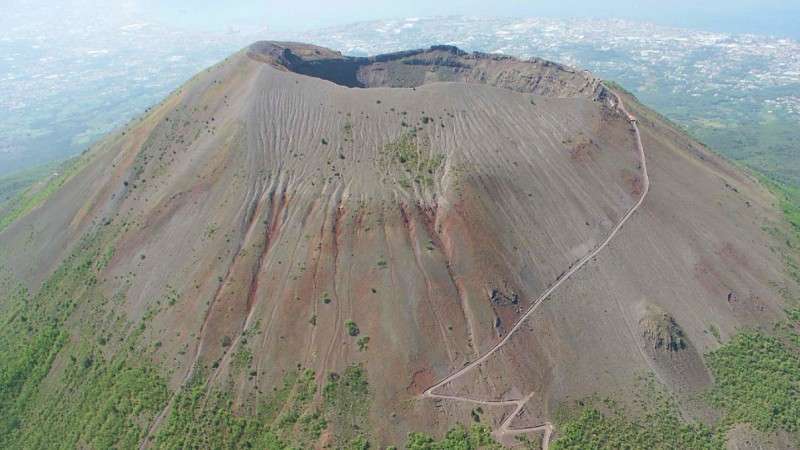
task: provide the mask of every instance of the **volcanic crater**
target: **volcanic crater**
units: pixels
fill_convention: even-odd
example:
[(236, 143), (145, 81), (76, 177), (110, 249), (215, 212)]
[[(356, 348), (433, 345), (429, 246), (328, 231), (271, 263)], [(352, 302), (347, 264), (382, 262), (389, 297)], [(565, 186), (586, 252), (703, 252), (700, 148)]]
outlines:
[[(795, 287), (773, 247), (783, 245), (761, 227), (763, 220), (780, 221), (773, 197), (756, 182), (620, 90), (585, 72), (542, 60), (465, 52), (447, 45), (358, 59), (314, 45), (260, 41), (197, 75), (146, 114), (91, 148), (55, 193), (0, 232), (0, 261), (6, 272), (34, 292), (88, 242), (102, 242), (104, 258), (88, 288), (102, 301), (79, 296), (65, 325), (67, 350), (86, 334), (102, 335), (107, 358), (126, 350), (125, 341), (134, 333), (173, 398), (147, 420), (143, 447), (151, 446), (178, 406), (175, 397), (196, 385), (228, 393), (233, 415), (252, 415), (259, 398), (278, 390), (289, 374), (306, 369), (318, 388), (303, 405), (303, 415), (324, 407), (323, 387), (361, 368), (370, 386), (363, 413), (355, 418), (330, 417), (322, 440), (341, 446), (355, 433), (365, 433), (376, 446), (396, 445), (415, 429), (441, 434), (457, 422), (470, 423), (476, 405), (460, 399), (519, 403), (482, 406), (483, 419), (496, 430), (551, 423), (558, 406), (595, 393), (625, 397), (641, 373), (653, 373), (674, 393), (697, 392), (709, 382), (700, 356), (719, 344), (707, 331), (710, 322), (724, 335), (782, 318), (781, 286)], [(643, 302), (679, 329), (687, 350), (654, 353), (640, 326)], [(436, 393), (456, 399), (425, 397), (424, 391), (490, 352), (474, 369), (439, 387)], [(61, 367), (69, 367), (68, 350), (55, 352), (49, 382), (58, 387)], [(681, 358), (693, 369), (678, 376), (669, 368), (669, 358)], [(758, 298), (758, 307), (729, 303), (726, 294), (741, 293), (739, 303)]]

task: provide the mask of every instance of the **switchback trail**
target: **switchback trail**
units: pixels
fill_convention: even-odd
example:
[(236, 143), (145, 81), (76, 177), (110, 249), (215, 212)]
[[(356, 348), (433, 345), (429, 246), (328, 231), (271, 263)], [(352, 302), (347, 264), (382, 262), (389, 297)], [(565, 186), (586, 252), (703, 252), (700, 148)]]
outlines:
[[(631, 207), (611, 231), (604, 241), (580, 260), (534, 301), (526, 312), (517, 322), (507, 335), (483, 355), (427, 389), (421, 396), (425, 398), (459, 401), (488, 406), (514, 406), (513, 411), (493, 433), (497, 438), (544, 431), (542, 447), (547, 450), (553, 430), (553, 426), (549, 421), (536, 426), (520, 428), (511, 428), (511, 423), (518, 415), (528, 401), (534, 394), (533, 392), (522, 398), (513, 400), (480, 400), (434, 393), (435, 390), (460, 377), (483, 362), (504, 345), (510, 338), (546, 299), (569, 278), (606, 247), (632, 215), (639, 209), (649, 191), (650, 184), (648, 176), (645, 157), (640, 134), (635, 118), (626, 109), (619, 95), (614, 92), (617, 102), (617, 106), (625, 115), (632, 125), (635, 133), (637, 148), (640, 154), (642, 174), (644, 185), (642, 194), (638, 201)], [(163, 409), (155, 418), (148, 428), (144, 437), (139, 446), (140, 450), (150, 447), (153, 438), (165, 419), (175, 400), (174, 393)], [(199, 362), (200, 349), (197, 348), (195, 360), (187, 372), (179, 389), (183, 389), (192, 377)]]
[(513, 412), (505, 418), (497, 430), (493, 432), (496, 438), (516, 435), (539, 431), (544, 431), (542, 446), (544, 450), (548, 449), (553, 426), (549, 421), (537, 426), (521, 428), (511, 428), (510, 424), (533, 395), (533, 393), (519, 399), (503, 401), (485, 401), (456, 396), (437, 394), (434, 391), (460, 377), (482, 363), (509, 341), (512, 336), (545, 300), (568, 279), (605, 248), (643, 203), (649, 191), (650, 183), (648, 175), (644, 150), (636, 118), (627, 111), (621, 98), (616, 92), (611, 91), (617, 100), (617, 106), (631, 124), (635, 134), (637, 149), (640, 156), (643, 181), (643, 191), (637, 202), (628, 210), (603, 241), (574, 265), (551, 286), (542, 293), (519, 319), (506, 336), (480, 357), (446, 377), (423, 392), (422, 397), (427, 398), (459, 401), (492, 406), (515, 406)]

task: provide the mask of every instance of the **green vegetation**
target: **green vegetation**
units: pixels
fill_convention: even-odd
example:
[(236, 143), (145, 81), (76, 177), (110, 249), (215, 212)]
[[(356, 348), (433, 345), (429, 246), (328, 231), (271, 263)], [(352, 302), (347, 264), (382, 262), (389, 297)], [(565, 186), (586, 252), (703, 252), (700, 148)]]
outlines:
[(206, 240), (210, 239), (216, 234), (219, 229), (219, 226), (215, 224), (208, 224), (204, 233), (204, 237)]
[(0, 208), (0, 231), (4, 230), (8, 226), (15, 221), (43, 203), (48, 198), (57, 191), (75, 174), (87, 164), (88, 158), (84, 156), (80, 156), (69, 160), (62, 164), (55, 174), (51, 176), (41, 185), (35, 185), (28, 188), (20, 194), (10, 200)]
[(89, 350), (87, 355), (77, 358), (70, 357), (62, 385), (50, 390), (40, 390), (27, 407), (29, 411), (21, 426), (11, 438), (8, 448), (56, 448), (81, 444), (88, 448), (135, 448), (147, 432), (138, 418), (153, 418), (167, 401), (169, 393), (165, 381), (151, 365), (138, 362), (136, 358), (125, 351), (106, 361), (100, 353)]
[(800, 349), (773, 337), (755, 331), (737, 334), (729, 343), (708, 355), (707, 361), (715, 377), (715, 385), (710, 395), (710, 402), (727, 413), (725, 421), (729, 423), (746, 422), (751, 424), (760, 431), (773, 431), (781, 429), (791, 432), (800, 431)]
[(431, 151), (427, 140), (417, 136), (415, 132), (408, 132), (402, 134), (395, 140), (385, 145), (384, 149), (385, 153), (391, 161), (399, 164), (403, 169), (408, 178), (401, 179), (401, 184), (408, 184), (408, 179), (412, 180), (416, 183), (426, 185), (433, 185), (433, 176), (438, 168), (442, 165), (445, 159), (444, 155), (435, 153)]
[[(0, 413), (0, 447), (5, 448), (56, 448), (60, 447), (135, 448), (144, 436), (146, 426), (165, 405), (169, 395), (165, 382), (136, 347), (139, 336), (146, 327), (136, 327), (134, 332), (121, 341), (120, 349), (109, 358), (101, 348), (110, 344), (105, 332), (95, 337), (83, 332), (71, 344), (64, 323), (79, 306), (107, 301), (94, 291), (101, 271), (113, 255), (113, 249), (98, 235), (85, 240), (34, 297), (25, 289), (6, 282), (0, 291), (9, 297), (0, 303)], [(308, 370), (288, 373), (281, 387), (268, 394), (251, 398), (244, 404), (235, 404), (229, 391), (209, 390), (199, 375), (177, 395), (167, 418), (153, 444), (159, 448), (309, 448), (327, 427), (329, 416), (345, 432), (337, 439), (345, 448), (367, 448), (369, 444), (363, 432), (369, 407), (366, 374), (360, 367), (354, 366), (347, 369), (342, 377), (332, 377), (326, 388), (324, 405), (312, 406), (317, 387), (313, 372)], [(249, 334), (245, 333), (231, 363), (236, 368), (249, 367), (253, 354), (246, 346)], [(57, 362), (59, 368), (46, 389), (42, 382)], [(171, 305), (179, 294), (169, 288), (164, 301)], [(145, 313), (144, 325), (158, 310), (154, 308)], [(233, 345), (231, 339), (222, 337), (221, 346)], [(94, 321), (86, 327), (94, 332)], [(349, 322), (348, 328), (358, 328)], [(134, 327), (118, 326), (123, 330)]]
[(716, 325), (712, 324), (711, 323), (708, 327), (708, 330), (710, 334), (719, 342), (721, 342), (721, 335), (719, 329)]
[[(110, 226), (106, 232), (89, 234), (35, 293), (6, 279), (0, 286), (0, 448), (135, 448), (144, 437), (148, 426), (170, 399), (166, 379), (149, 357), (162, 344), (140, 338), (163, 304), (170, 307), (180, 300), (179, 292), (169, 286), (158, 307), (148, 307), (140, 324), (130, 324), (103, 306), (124, 300), (124, 291), (109, 298), (97, 286), (114, 252), (114, 232)], [(717, 382), (706, 398), (725, 415), (714, 429), (682, 420), (671, 400), (658, 393), (647, 398), (656, 400), (640, 414), (629, 416), (611, 402), (589, 401), (562, 417), (559, 424), (560, 437), (552, 448), (722, 448), (724, 432), (735, 423), (748, 422), (761, 431), (800, 432), (800, 323), (800, 309), (787, 310), (790, 323), (777, 326), (772, 334), (762, 331), (743, 331), (706, 358)], [(368, 415), (371, 395), (364, 367), (352, 364), (341, 374), (329, 374), (320, 402), (314, 402), (317, 386), (314, 371), (300, 369), (287, 373), (274, 389), (238, 399), (228, 387), (209, 387), (200, 373), (175, 395), (170, 412), (152, 443), (159, 448), (310, 448), (330, 426), (335, 448), (369, 448)], [(412, 132), (385, 146), (387, 154), (417, 183), (429, 183), (445, 158), (428, 150), (425, 141)], [(423, 433), (410, 433), (407, 449), (457, 449), (500, 448), (481, 421), (481, 409), (472, 410), (472, 427), (457, 425), (439, 441)], [(44, 202), (86, 164), (86, 158), (77, 158), (64, 165), (55, 175), (0, 207), (0, 231)], [(791, 227), (784, 254), (789, 272), (800, 282), (797, 247), (800, 243), (800, 190), (767, 178), (763, 182), (774, 192)], [(651, 334), (657, 346), (677, 350), (685, 347), (682, 333), (671, 320), (654, 320)], [(235, 370), (252, 369), (253, 355), (244, 336), (233, 349), (231, 364)], [(370, 337), (361, 335), (355, 321), (345, 322), (346, 333), (354, 338), (359, 351), (367, 351)], [(0, 193), (18, 191), (27, 181), (20, 179), (0, 179)], [(228, 335), (218, 341), (223, 348), (235, 344)], [(205, 238), (214, 238), (218, 228), (209, 224)], [(709, 323), (708, 330), (719, 342), (719, 328)], [(386, 269), (389, 263), (381, 258), (376, 267)], [(331, 303), (331, 295), (323, 293), (322, 303)], [(352, 137), (352, 127), (348, 122), (344, 131)], [(313, 314), (309, 322), (315, 326), (318, 317)], [(436, 249), (431, 241), (426, 249)], [(250, 370), (251, 379), (259, 372)], [(523, 440), (531, 448), (535, 443)]]
[(542, 436), (534, 436), (530, 437), (523, 435), (515, 436), (515, 440), (520, 443), (520, 447), (529, 450), (542, 450)]
[(460, 424), (458, 424), (449, 430), (440, 442), (435, 440), (427, 434), (415, 432), (409, 434), (406, 446), (407, 450), (476, 450), (481, 449), (490, 450), (500, 449), (504, 448), (491, 438), (491, 430), (486, 425), (478, 424), (474, 424), (468, 428)]
[(789, 320), (775, 326), (773, 336), (761, 331), (747, 331), (739, 333), (723, 346), (707, 355), (706, 361), (714, 375), (715, 384), (707, 396), (709, 403), (724, 414), (713, 430), (702, 425), (687, 423), (679, 417), (672, 401), (654, 389), (651, 379), (647, 399), (655, 399), (655, 403), (644, 405), (644, 414), (635, 418), (628, 418), (610, 401), (600, 402), (589, 400), (575, 412), (563, 414), (559, 426), (561, 436), (553, 445), (554, 449), (613, 448), (723, 448), (725, 432), (737, 423), (748, 423), (761, 432), (772, 432), (783, 430), (792, 434), (796, 440), (800, 431), (800, 333), (800, 309), (791, 309), (786, 312)]
[(358, 444), (367, 442), (367, 415), (369, 411), (370, 395), (366, 372), (360, 365), (350, 365), (341, 375), (333, 373), (330, 374), (323, 391), (325, 417), (331, 425), (336, 434), (337, 445), (346, 448), (359, 448)]
[[(143, 427), (166, 403), (168, 393), (165, 382), (137, 346), (141, 329), (125, 334), (131, 327), (117, 319), (105, 319), (100, 306), (109, 301), (96, 288), (98, 277), (114, 252), (106, 235), (92, 234), (83, 239), (76, 249), (34, 295), (8, 281), (0, 290), (4, 295), (0, 312), (0, 448), (62, 448), (66, 447), (111, 448), (134, 448), (145, 432)], [(122, 333), (118, 340), (119, 346), (114, 353), (108, 353), (104, 328), (117, 330)], [(70, 323), (69, 332), (66, 324), (78, 309), (83, 317), (79, 324)]]
[(49, 175), (58, 170), (59, 163), (51, 163), (7, 175), (0, 176), (0, 206), (6, 202), (11, 200), (37, 182), (44, 179)]
[[(553, 449), (616, 448), (723, 448), (725, 432), (736, 423), (748, 423), (761, 432), (784, 430), (794, 434), (796, 440), (800, 429), (800, 335), (796, 332), (800, 326), (800, 309), (788, 309), (789, 322), (777, 325), (771, 335), (761, 331), (747, 331), (739, 333), (723, 346), (707, 355), (707, 362), (715, 378), (715, 384), (706, 397), (711, 405), (723, 412), (722, 420), (712, 429), (683, 421), (676, 412), (674, 404), (659, 393), (646, 395), (648, 399), (656, 399), (655, 403), (643, 407), (644, 413), (630, 418), (611, 402), (588, 401), (570, 414), (563, 415), (558, 426), (561, 437), (552, 444)], [(800, 243), (800, 190), (769, 178), (762, 178), (762, 182), (775, 194), (790, 228), (789, 234), (773, 226), (767, 230), (786, 243), (784, 248), (774, 248), (783, 255), (788, 273), (800, 282), (800, 266), (796, 249)], [(669, 320), (653, 320), (651, 333), (654, 341), (673, 349), (682, 347), (682, 333), (675, 333)], [(709, 324), (708, 331), (720, 342), (721, 335), (717, 325)], [(790, 304), (796, 300), (791, 293), (785, 292), (784, 297)]]
[(345, 324), (345, 325), (348, 335), (354, 337), (359, 335), (360, 331), (357, 325), (354, 321), (350, 320), (348, 320)]
[(343, 129), (343, 136), (344, 134), (343, 140), (346, 142), (352, 142), (353, 140), (353, 126), (352, 124), (349, 120), (344, 124)]
[(785, 266), (788, 274), (796, 281), (800, 283), (800, 252), (797, 250), (800, 246), (800, 188), (794, 187), (770, 178), (765, 177), (761, 177), (760, 181), (764, 185), (775, 195), (778, 201), (778, 206), (782, 211), (785, 219), (790, 226), (790, 232), (786, 233), (777, 227), (770, 227), (766, 230), (777, 238), (782, 239), (785, 243), (785, 248), (776, 249), (783, 257)]
[(673, 401), (657, 388), (651, 378), (645, 389), (647, 400), (642, 403), (643, 413), (636, 417), (627, 417), (621, 408), (610, 400), (588, 399), (578, 403), (578, 407), (571, 410), (562, 410), (559, 414), (557, 425), (560, 436), (550, 447), (556, 450), (571, 449), (579, 450), (590, 449), (652, 448), (665, 449), (723, 449), (724, 439), (702, 424), (688, 423), (682, 420)]
[(800, 232), (800, 188), (779, 181), (773, 178), (764, 177), (760, 177), (760, 181), (775, 194), (779, 201), (779, 206), (783, 212), (786, 220), (792, 226), (795, 231)]
[(712, 117), (696, 117), (690, 122), (680, 118), (682, 123), (686, 123), (688, 132), (713, 148), (718, 150), (730, 159), (783, 182), (796, 186), (800, 185), (800, 158), (797, 158), (797, 149), (800, 142), (796, 118), (776, 111), (771, 113), (763, 109), (763, 105), (755, 105), (755, 110), (748, 112), (748, 117), (742, 120), (716, 119)]
[(631, 97), (636, 98), (636, 96), (631, 92), (626, 89), (621, 85), (618, 83), (614, 81), (608, 80), (603, 80), (603, 83), (606, 87), (615, 91), (623, 93)]
[[(793, 94), (785, 87), (776, 87), (757, 93), (751, 92), (739, 98), (735, 107), (729, 102), (702, 96), (673, 95), (672, 90), (644, 89), (640, 85), (638, 89), (643, 103), (654, 105), (660, 113), (659, 117), (731, 160), (786, 183), (800, 187), (800, 159), (795, 155), (800, 139), (796, 116), (765, 101)], [(610, 81), (603, 81), (609, 88), (631, 94), (618, 84)], [(625, 83), (635, 87), (638, 80), (626, 79)]]
[(274, 449), (311, 448), (330, 424), (335, 432), (336, 448), (358, 449), (370, 447), (365, 433), (369, 406), (369, 394), (365, 371), (359, 366), (349, 366), (342, 375), (331, 374), (324, 390), (322, 405), (316, 405), (314, 399), (317, 389), (314, 371), (300, 369), (286, 374), (281, 385), (268, 394), (260, 394), (255, 399), (251, 397), (240, 403), (235, 400), (229, 391), (208, 387), (202, 375), (198, 374), (177, 394), (170, 413), (153, 442), (155, 448), (213, 448), (218, 449), (263, 448)]
[(583, 450), (588, 449), (654, 448), (665, 449), (724, 449), (724, 441), (701, 425), (693, 425), (682, 423), (676, 414), (671, 413), (664, 417), (656, 413), (637, 420), (628, 419), (619, 412), (604, 414), (594, 408), (586, 408), (580, 415), (558, 427), (562, 437), (553, 442), (552, 448), (556, 450), (565, 449)]
[[(63, 323), (74, 309), (74, 303), (64, 296), (64, 292), (84, 292), (87, 284), (92, 285), (95, 271), (90, 251), (88, 257), (80, 254), (72, 255), (32, 299), (26, 288), (4, 286), (3, 315), (0, 324), (0, 428), (0, 444), (4, 443), (2, 439), (16, 432), (26, 411), (26, 406), (35, 394), (39, 383), (47, 374), (53, 361), (69, 337), (63, 327)], [(81, 246), (88, 251), (88, 246), (85, 241)]]
[(242, 448), (267, 449), (310, 448), (327, 426), (325, 419), (311, 405), (316, 390), (315, 373), (309, 370), (297, 370), (286, 375), (281, 386), (276, 388), (268, 395), (263, 395), (252, 403), (242, 404), (235, 403), (230, 392), (208, 388), (201, 375), (196, 376), (176, 397), (169, 416), (154, 439), (154, 448), (190, 448), (238, 449)]
[[(35, 295), (7, 281), (0, 291), (7, 294), (0, 308), (0, 448), (46, 448), (67, 445), (101, 448), (132, 448), (145, 436), (147, 425), (164, 406), (170, 396), (166, 382), (144, 354), (155, 346), (139, 347), (140, 335), (146, 328), (111, 320), (115, 326), (96, 319), (105, 313), (86, 314), (86, 325), (68, 333), (65, 323), (77, 309), (117, 301), (104, 298), (96, 288), (100, 275), (114, 253), (109, 236), (89, 235)], [(735, 422), (751, 422), (758, 430), (798, 432), (800, 412), (800, 361), (797, 357), (800, 339), (789, 324), (774, 338), (758, 332), (743, 333), (709, 356), (709, 364), (718, 383), (708, 398), (727, 415), (715, 432), (705, 426), (683, 422), (667, 399), (632, 419), (606, 404), (589, 404), (559, 424), (561, 436), (553, 448), (598, 448), (639, 447), (720, 448), (722, 431)], [(281, 385), (267, 394), (250, 395), (240, 404), (227, 389), (209, 389), (199, 376), (177, 394), (170, 413), (153, 443), (159, 448), (304, 448), (312, 445), (329, 426), (337, 448), (366, 448), (369, 444), (368, 414), (371, 396), (363, 367), (354, 364), (341, 373), (328, 376), (321, 405), (313, 402), (317, 387), (313, 371), (301, 370), (288, 374)], [(440, 442), (419, 432), (409, 435), (409, 449), (496, 448), (477, 411), (474, 427), (455, 426)], [(254, 359), (244, 335), (232, 356), (234, 369), (248, 369)], [(169, 287), (160, 302), (168, 306), (179, 294)], [(359, 336), (358, 326), (352, 320), (345, 323), (349, 336)], [(360, 351), (366, 350), (370, 339), (362, 335), (356, 342)], [(142, 326), (160, 310), (154, 307), (145, 314)], [(800, 310), (788, 310), (789, 319), (798, 321)], [(230, 347), (234, 342), (223, 338), (219, 344)], [(42, 382), (52, 371), (52, 381)], [(122, 335), (111, 335), (120, 328)]]
[[(722, 431), (737, 423), (748, 423), (761, 432), (784, 430), (793, 434), (796, 441), (800, 435), (800, 324), (800, 310), (795, 307), (787, 310), (787, 322), (777, 324), (772, 333), (756, 330), (744, 331), (734, 336), (728, 343), (707, 355), (706, 361), (715, 378), (715, 384), (708, 396), (709, 402), (725, 413), (719, 427)], [(800, 243), (800, 189), (785, 183), (772, 176), (762, 176), (758, 178), (775, 196), (789, 228), (788, 232), (770, 223), (765, 229), (785, 245), (772, 248), (784, 258), (785, 270), (795, 281), (800, 282), (800, 252), (796, 251)], [(785, 301), (790, 305), (797, 305), (797, 294), (780, 287)], [(712, 324), (709, 331), (720, 341), (719, 330)]]
[(248, 368), (251, 366), (253, 359), (253, 353), (243, 342), (237, 351), (233, 354), (232, 359), (232, 364), (235, 369), (243, 369)]

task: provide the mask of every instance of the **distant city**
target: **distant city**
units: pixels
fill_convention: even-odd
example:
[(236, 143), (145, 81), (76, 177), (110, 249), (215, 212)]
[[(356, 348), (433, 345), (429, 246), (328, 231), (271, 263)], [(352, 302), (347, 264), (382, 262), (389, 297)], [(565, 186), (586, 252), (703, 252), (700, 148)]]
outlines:
[(452, 44), (464, 49), (526, 57), (536, 56), (590, 71), (601, 77), (618, 82), (648, 104), (678, 123), (707, 144), (731, 158), (787, 181), (800, 182), (800, 41), (756, 35), (737, 35), (688, 30), (620, 20), (519, 19), (466, 17), (442, 18), (417, 18), (367, 22), (301, 34), (292, 38), (338, 49), (347, 54), (366, 55), (426, 46), (436, 43)]
[(255, 33), (210, 33), (190, 32), (144, 21), (135, 11), (118, 11), (112, 15), (93, 14), (95, 3), (78, 1), (55, 6), (38, 6), (34, 1), (28, 9), (14, 9), (0, 18), (0, 83), (3, 93), (0, 97), (0, 175), (77, 154), (97, 139), (141, 113), (198, 72), (222, 59), (256, 39)]
[(22, 20), (0, 32), (0, 80), (5, 94), (0, 98), (0, 175), (79, 152), (90, 143), (144, 111), (197, 72), (257, 39), (287, 39), (309, 42), (337, 49), (349, 55), (367, 55), (449, 43), (464, 49), (526, 57), (537, 56), (594, 72), (604, 78), (616, 81), (723, 154), (785, 180), (800, 182), (800, 43), (790, 39), (693, 31), (620, 20), (527, 19), (462, 17), (415, 18), (375, 21), (300, 33), (280, 34), (254, 30), (211, 34), (190, 33), (120, 15), (116, 21), (86, 24), (79, 16), (60, 18), (64, 25), (56, 30)]

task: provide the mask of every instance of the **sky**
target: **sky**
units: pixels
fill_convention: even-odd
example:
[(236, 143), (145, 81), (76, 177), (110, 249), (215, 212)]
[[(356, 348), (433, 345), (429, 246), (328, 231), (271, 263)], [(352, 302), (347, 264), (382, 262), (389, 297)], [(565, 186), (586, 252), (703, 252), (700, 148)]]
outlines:
[(272, 31), (296, 31), (368, 20), (405, 17), (447, 15), (530, 16), (564, 18), (618, 18), (653, 22), (657, 24), (726, 32), (764, 34), (800, 38), (800, 0), (524, 0), (405, 0), (401, 1), (371, 0), (233, 0), (222, 3), (217, 0), (128, 0), (139, 4), (143, 12), (173, 25), (220, 30), (265, 26)]

